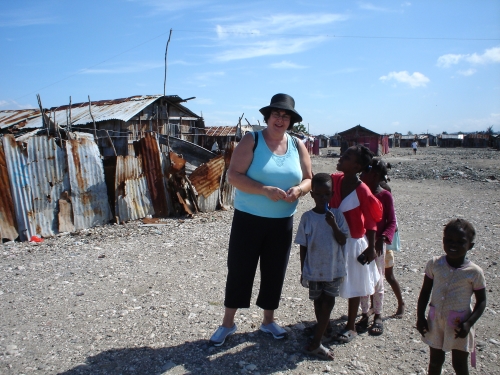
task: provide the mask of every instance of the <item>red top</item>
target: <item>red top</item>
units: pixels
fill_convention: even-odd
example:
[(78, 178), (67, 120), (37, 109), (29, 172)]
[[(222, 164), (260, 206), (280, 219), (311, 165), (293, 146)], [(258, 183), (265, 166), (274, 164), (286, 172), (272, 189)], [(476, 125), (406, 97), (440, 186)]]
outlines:
[(344, 175), (343, 173), (336, 173), (331, 175), (333, 183), (333, 196), (330, 202), (330, 207), (337, 208), (343, 213), (348, 224), (350, 232), (351, 238), (362, 238), (367, 230), (377, 230), (377, 224), (382, 218), (382, 205), (378, 199), (373, 195), (367, 185), (362, 183), (352, 192), (341, 201), (341, 186)]
[(388, 190), (384, 190), (374, 196), (382, 203), (383, 211), (382, 220), (377, 223), (377, 230), (376, 237), (379, 238), (383, 235), (387, 237), (389, 244), (392, 243), (393, 237), (397, 227), (396, 217), (394, 209), (394, 203), (392, 195)]

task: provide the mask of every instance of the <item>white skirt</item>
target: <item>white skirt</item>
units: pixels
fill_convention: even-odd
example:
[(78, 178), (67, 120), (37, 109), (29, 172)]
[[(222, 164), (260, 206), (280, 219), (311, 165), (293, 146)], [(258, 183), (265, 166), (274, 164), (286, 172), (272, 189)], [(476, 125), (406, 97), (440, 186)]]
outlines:
[(362, 252), (366, 250), (368, 243), (365, 235), (363, 238), (348, 238), (345, 247), (346, 269), (347, 273), (340, 288), (340, 296), (343, 298), (349, 298), (367, 296), (372, 295), (375, 290), (375, 286), (380, 277), (375, 261), (370, 262), (370, 264), (361, 265), (357, 260), (357, 258)]

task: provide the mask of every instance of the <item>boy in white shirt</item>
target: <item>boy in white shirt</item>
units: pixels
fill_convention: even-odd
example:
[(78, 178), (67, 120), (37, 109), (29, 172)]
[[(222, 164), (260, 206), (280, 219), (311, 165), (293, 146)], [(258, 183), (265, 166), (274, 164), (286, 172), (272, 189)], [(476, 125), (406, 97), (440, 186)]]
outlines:
[(339, 289), (346, 272), (346, 264), (344, 250), (344, 245), (349, 234), (348, 226), (341, 211), (337, 209), (328, 209), (328, 203), (333, 195), (331, 175), (324, 173), (320, 173), (313, 176), (311, 195), (315, 202), (315, 207), (311, 210), (304, 213), (300, 222), (295, 240), (300, 246), (300, 254), (302, 275), (301, 280), (302, 285), (309, 288), (309, 298), (314, 301), (314, 306), (317, 323), (313, 339), (304, 349), (305, 353), (327, 360), (333, 360), (333, 353), (322, 345), (321, 341), (329, 323), (330, 315), (335, 303), (335, 297), (339, 296)]

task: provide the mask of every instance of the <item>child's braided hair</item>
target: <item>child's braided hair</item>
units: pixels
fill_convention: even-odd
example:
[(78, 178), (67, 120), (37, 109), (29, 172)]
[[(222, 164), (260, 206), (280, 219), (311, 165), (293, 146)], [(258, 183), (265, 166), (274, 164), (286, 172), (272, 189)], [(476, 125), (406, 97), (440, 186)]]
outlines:
[(474, 242), (475, 237), (476, 233), (475, 229), (472, 224), (468, 221), (464, 219), (456, 218), (458, 219), (453, 219), (447, 223), (444, 229), (444, 231), (446, 231), (453, 228), (456, 229), (460, 229), (464, 230), (468, 237), (470, 242)]
[(391, 169), (391, 164), (387, 163), (383, 160), (379, 158), (373, 158), (371, 164), (371, 170), (379, 175), (383, 181), (387, 182), (391, 180), (387, 177), (388, 171), (388, 169)]
[(359, 145), (352, 146), (352, 148), (356, 153), (357, 157), (357, 161), (361, 166), (363, 172), (364, 170), (369, 171), (371, 168), (371, 163), (374, 156), (374, 153), (370, 151), (367, 147), (357, 144)]

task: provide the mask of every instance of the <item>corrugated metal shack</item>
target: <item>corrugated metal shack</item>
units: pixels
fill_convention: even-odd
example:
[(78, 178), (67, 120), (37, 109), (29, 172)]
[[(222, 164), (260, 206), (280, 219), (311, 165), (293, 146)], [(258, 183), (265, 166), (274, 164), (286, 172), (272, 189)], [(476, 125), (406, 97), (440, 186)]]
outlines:
[(225, 149), (232, 142), (237, 142), (241, 139), (242, 135), (242, 131), (241, 126), (230, 126), (208, 127), (205, 128), (205, 136), (203, 140), (198, 144), (208, 149), (212, 149), (214, 142), (217, 142), (219, 150)]
[(410, 148), (413, 142), (417, 140), (418, 147), (428, 147), (429, 145), (429, 139), (427, 135), (420, 135), (414, 134), (416, 135), (402, 135), (400, 138), (400, 147), (403, 148)]
[(341, 136), (341, 153), (345, 152), (347, 148), (351, 146), (360, 144), (365, 146), (369, 149), (376, 155), (383, 155), (382, 146), (382, 137), (381, 135), (359, 125), (342, 132), (337, 133)]
[[(219, 157), (189, 141), (204, 133), (203, 120), (168, 97), (158, 95), (94, 102), (77, 104), (44, 110), (45, 118), (35, 112), (18, 113), (17, 139), (11, 134), (0, 137), (0, 151), (1, 187), (12, 195), (4, 194), (0, 202), (0, 238), (28, 240), (33, 236), (45, 237), (104, 224), (113, 219), (120, 222), (152, 216), (157, 218), (195, 213), (199, 211), (212, 211), (219, 207), (232, 203), (233, 190), (226, 181), (227, 158), (235, 144), (228, 142), (224, 157)], [(2, 128), (12, 132), (13, 121)], [(167, 109), (175, 115), (171, 124)], [(180, 137), (168, 136), (168, 131)]]
[(438, 136), (438, 146), (440, 147), (453, 148), (458, 147), (462, 147), (463, 145), (464, 134), (441, 134), (439, 135)]
[(488, 148), (490, 143), (490, 134), (482, 133), (469, 133), (471, 134), (466, 134), (464, 137), (463, 143), (463, 147), (474, 148)]

